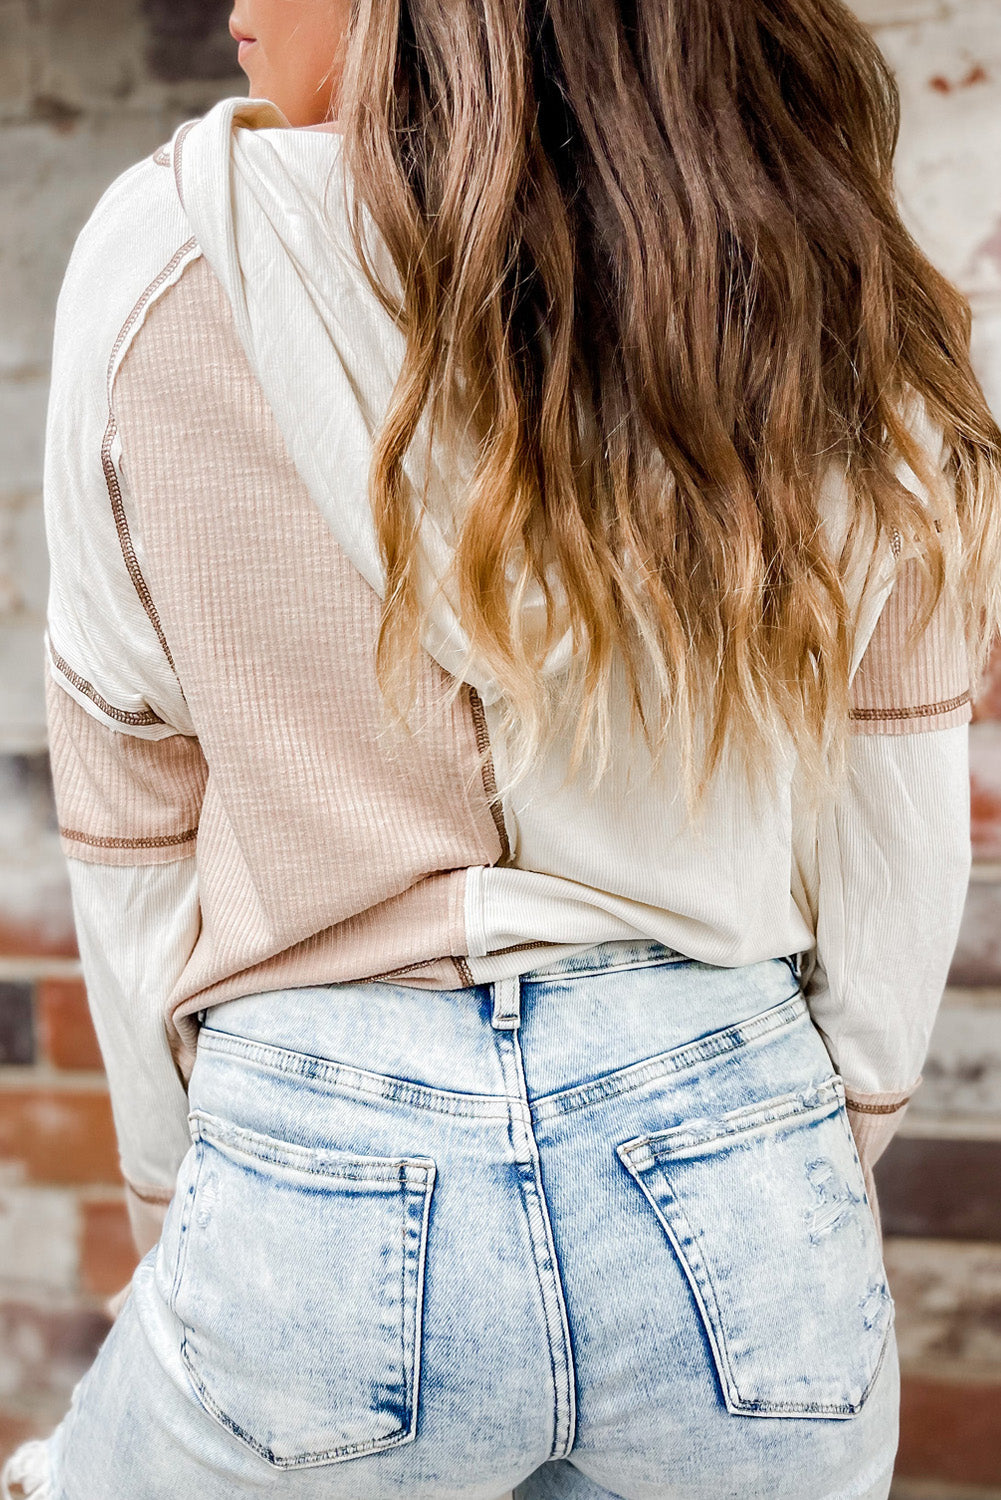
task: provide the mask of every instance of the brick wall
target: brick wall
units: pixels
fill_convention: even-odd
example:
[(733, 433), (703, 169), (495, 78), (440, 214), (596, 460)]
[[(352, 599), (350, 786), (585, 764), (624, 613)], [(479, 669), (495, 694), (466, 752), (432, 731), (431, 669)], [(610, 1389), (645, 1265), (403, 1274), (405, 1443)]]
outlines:
[(72, 1385), (90, 1362), (109, 1325), (103, 1300), (127, 1281), (135, 1262), (124, 1207), (108, 1096), (76, 961), (65, 869), (55, 832), (44, 732), (40, 644), (47, 578), (40, 500), (43, 427), (55, 296), (75, 234), (110, 179), (168, 138), (176, 125), (224, 96), (247, 92), (226, 26), (231, 6), (211, 0), (0, 0), (0, 558), (0, 1457), (25, 1436), (47, 1432), (63, 1415)]
[[(74, 235), (109, 180), (220, 96), (246, 92), (226, 31), (229, 5), (198, 0), (0, 0), (0, 476), (0, 1455), (25, 1435), (50, 1430), (108, 1328), (103, 1299), (126, 1281), (133, 1265), (107, 1096), (75, 957), (67, 888), (53, 820), (43, 726), (40, 643), (46, 574), (39, 497), (47, 369), (55, 295)], [(903, 1368), (902, 1431), (893, 1500), (955, 1500), (1001, 1496), (1001, 876), (1001, 654), (992, 680), (977, 706), (971, 739), (976, 863), (961, 937), (920, 1090), (898, 1137), (877, 1168)], [(975, 310), (975, 349), (985, 389), (1001, 411), (1001, 0), (858, 0), (898, 74), (904, 102), (898, 177), (905, 216), (931, 255), (970, 295)]]

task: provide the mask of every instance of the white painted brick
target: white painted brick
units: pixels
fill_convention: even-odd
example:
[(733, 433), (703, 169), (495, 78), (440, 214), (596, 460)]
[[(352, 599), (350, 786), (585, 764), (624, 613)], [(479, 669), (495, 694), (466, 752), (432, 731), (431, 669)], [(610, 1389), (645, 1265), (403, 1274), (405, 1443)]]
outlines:
[(0, 1166), (0, 1284), (4, 1298), (19, 1297), (46, 1289), (72, 1291), (77, 1284), (78, 1270), (79, 1218), (76, 1194), (70, 1190), (46, 1186), (28, 1185), (14, 1180), (17, 1169), (6, 1163)]
[(145, 30), (138, 0), (101, 0), (100, 4), (81, 4), (79, 0), (37, 0), (40, 61), (39, 91), (72, 106), (103, 106), (110, 101), (129, 99), (142, 77)]
[(0, 249), (0, 373), (23, 370), (43, 373), (50, 364), (52, 328), (56, 299), (74, 240), (105, 189), (118, 174), (169, 138), (170, 122), (160, 115), (120, 112), (83, 119), (65, 134), (46, 123), (20, 123), (0, 128), (0, 222), (5, 226)]
[[(6, 534), (6, 544), (0, 555), (0, 601), (7, 597), (9, 584), (10, 611), (33, 617), (37, 622), (43, 618), (46, 605), (49, 572), (44, 527), (44, 518), (40, 496), (33, 496), (11, 509)], [(0, 602), (0, 617), (5, 613), (4, 604)]]
[[(934, 1025), (922, 1074), (923, 1080), (908, 1107), (903, 1124), (911, 1128), (921, 1127), (921, 1134), (934, 1127), (937, 1120), (944, 1117), (969, 1123), (1001, 1121), (1001, 1003), (989, 1005), (951, 995), (941, 1006)], [(1001, 1000), (1001, 991), (989, 991), (997, 1000)]]
[(902, 127), (896, 162), (896, 179), (904, 216), (918, 241), (940, 269), (970, 292), (1001, 292), (1001, 254), (991, 250), (1001, 225), (1001, 20), (997, 0), (965, 0), (947, 15), (885, 30), (877, 38), (896, 75), (902, 102)]
[(0, 380), (0, 495), (20, 494), (41, 488), (45, 417), (48, 394), (47, 376), (37, 375), (26, 378)]
[(36, 929), (49, 947), (63, 940), (73, 930), (65, 859), (60, 847), (45, 756), (0, 756), (0, 912), (5, 922)]
[(28, 752), (42, 748), (45, 743), (44, 722), (44, 694), (42, 628), (39, 623), (15, 620), (0, 625), (0, 752)]
[(26, 0), (0, 0), (0, 115), (15, 115), (26, 110), (31, 93), (33, 51), (37, 38), (31, 25)]
[(974, 317), (971, 342), (971, 349), (974, 367), (982, 385), (987, 400), (997, 420), (1001, 421), (1001, 301), (973, 299)]
[(22, 595), (15, 571), (14, 556), (14, 535), (18, 506), (0, 506), (0, 621), (7, 621), (10, 617), (19, 613)]
[(901, 1363), (957, 1361), (1001, 1366), (1001, 1245), (886, 1236), (884, 1256), (891, 1291), (898, 1304), (897, 1335)]
[(911, 23), (918, 20), (944, 17), (947, 13), (946, 0), (855, 0), (852, 8), (867, 25), (876, 29), (882, 26)]

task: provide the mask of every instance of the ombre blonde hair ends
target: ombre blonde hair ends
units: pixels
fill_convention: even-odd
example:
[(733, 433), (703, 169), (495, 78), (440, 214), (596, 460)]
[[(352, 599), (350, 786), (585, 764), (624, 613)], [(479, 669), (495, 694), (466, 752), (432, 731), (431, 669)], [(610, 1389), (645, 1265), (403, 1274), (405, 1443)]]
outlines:
[[(900, 121), (897, 88), (875, 41), (841, 0), (354, 0), (336, 117), (357, 206), (351, 228), (365, 273), (406, 336), (406, 355), (373, 454), (369, 490), (387, 583), (376, 665), (384, 692), (397, 696), (411, 671), (422, 629), (415, 552), (419, 507), (402, 467), (421, 421), (446, 442), (455, 423), (474, 438), (476, 461), (465, 493), (456, 496), (458, 531), (452, 573), (470, 645), (500, 688), (515, 733), (517, 781), (555, 733), (573, 729), (572, 773), (589, 760), (594, 783), (616, 754), (624, 728), (610, 713), (610, 688), (617, 663), (654, 760), (669, 742), (679, 748), (689, 806), (697, 807), (728, 746), (754, 787), (791, 742), (813, 787), (843, 773), (849, 724), (852, 639), (843, 573), (851, 540), (865, 534), (921, 557), (929, 584), (924, 623), (948, 587), (964, 624), (972, 682), (980, 681), (1001, 617), (1001, 438), (969, 361), (970, 311), (963, 294), (930, 264), (900, 221), (891, 170)], [(851, 497), (847, 546), (836, 553), (822, 525), (817, 495), (833, 462)], [(560, 625), (546, 574), (557, 568), (576, 649), (556, 682), (539, 669)], [(529, 639), (501, 580), (542, 587), (548, 627)], [(373, 271), (361, 215), (371, 216), (397, 271), (402, 299)], [(904, 460), (927, 491), (922, 499), (898, 477)], [(930, 424), (942, 444), (921, 441)]]

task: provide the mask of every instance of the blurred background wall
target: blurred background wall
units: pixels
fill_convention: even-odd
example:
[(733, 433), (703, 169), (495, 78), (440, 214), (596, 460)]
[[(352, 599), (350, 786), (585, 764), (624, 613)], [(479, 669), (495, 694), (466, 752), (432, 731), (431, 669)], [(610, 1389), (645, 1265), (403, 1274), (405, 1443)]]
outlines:
[[(0, 1453), (55, 1424), (108, 1327), (102, 1300), (129, 1279), (134, 1261), (122, 1200), (110, 1109), (76, 962), (66, 881), (51, 808), (42, 705), (41, 638), (47, 576), (40, 501), (43, 429), (54, 302), (74, 236), (111, 178), (165, 141), (178, 123), (224, 96), (247, 92), (226, 27), (231, 7), (216, 0), (0, 0)], [(977, 704), (972, 734), (975, 865), (960, 942), (920, 1088), (893, 1145), (876, 1168), (904, 1378), (895, 1500), (1001, 1500), (1001, 652), (992, 682)], [(857, 0), (900, 79), (904, 119), (897, 178), (906, 221), (932, 257), (972, 298), (978, 372), (1001, 417), (1001, 0)]]

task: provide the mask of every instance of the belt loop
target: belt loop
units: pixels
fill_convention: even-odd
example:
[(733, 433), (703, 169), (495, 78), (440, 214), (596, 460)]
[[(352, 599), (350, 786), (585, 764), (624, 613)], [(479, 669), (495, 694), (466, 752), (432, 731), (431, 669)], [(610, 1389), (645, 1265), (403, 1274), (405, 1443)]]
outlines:
[(514, 976), (493, 981), (493, 1009), (490, 1023), (497, 1029), (516, 1029), (520, 1023), (520, 1001), (521, 997), (520, 976)]

